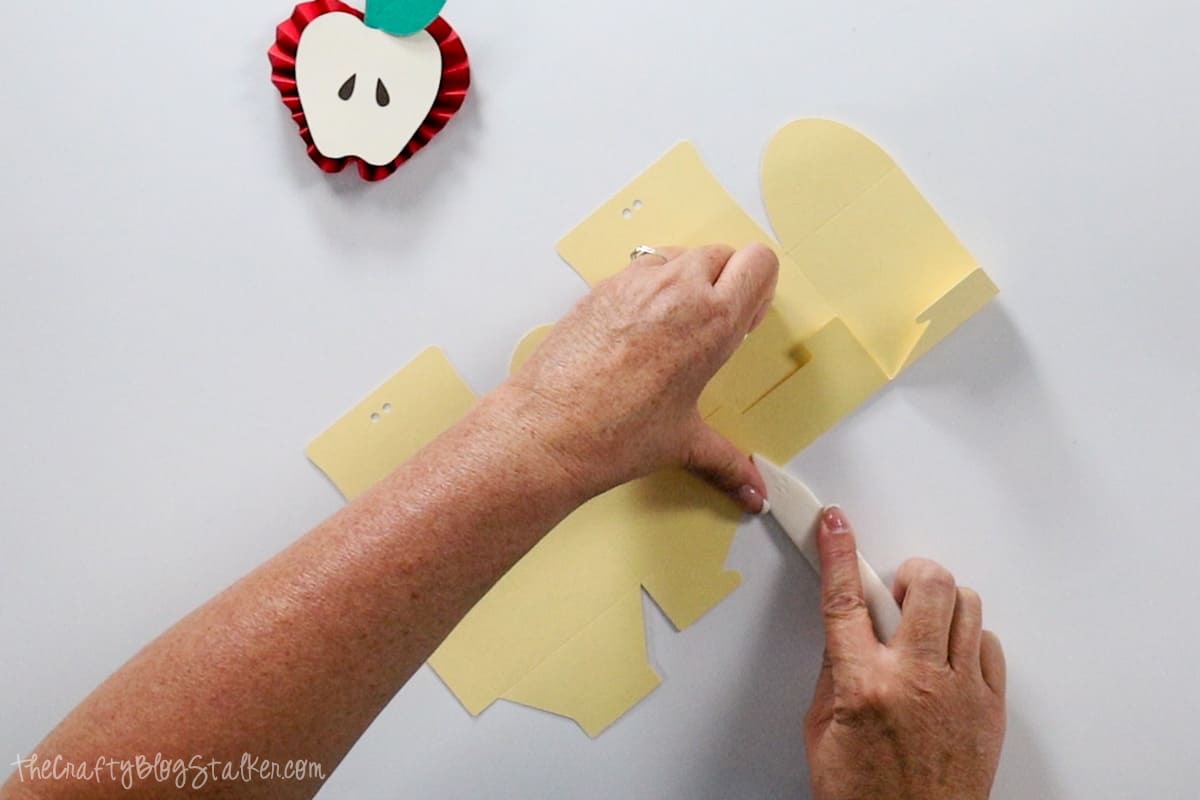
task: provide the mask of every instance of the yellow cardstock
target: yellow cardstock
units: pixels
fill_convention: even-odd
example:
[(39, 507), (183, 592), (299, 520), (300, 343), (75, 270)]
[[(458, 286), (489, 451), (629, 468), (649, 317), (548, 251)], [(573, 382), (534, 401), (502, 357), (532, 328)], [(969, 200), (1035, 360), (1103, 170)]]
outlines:
[(768, 145), (763, 164), (763, 188), (765, 203), (774, 228), (785, 249), (891, 379), (995, 297), (997, 289), (962, 244), (889, 155), (867, 137), (843, 125), (826, 120), (798, 120), (783, 128)]
[[(762, 172), (767, 207), (781, 244), (774, 243), (719, 185), (690, 144), (678, 145), (562, 240), (558, 252), (592, 285), (623, 269), (630, 251), (639, 244), (767, 243), (780, 256), (781, 270), (775, 303), (765, 321), (707, 387), (699, 404), (706, 420), (744, 449), (783, 464), (816, 439), (988, 302), (997, 289), (890, 157), (864, 136), (835, 122), (804, 120), (785, 127), (769, 145)], [(726, 498), (683, 471), (667, 471), (610, 491), (579, 508), (514, 567), (467, 616), (429, 661), (434, 670), (473, 715), (501, 698), (572, 718), (594, 737), (657, 686), (660, 679), (647, 662), (641, 594), (646, 591), (679, 630), (688, 627), (735, 589), (741, 578), (723, 567), (739, 515)], [(432, 349), (405, 368), (309, 446), (309, 456), (349, 498), (363, 492), (465, 414), (475, 399), (440, 350)], [(532, 332), (516, 351), (514, 370), (538, 347), (551, 328)]]
[[(548, 535), (490, 590), (430, 659), (431, 666), (473, 715), (502, 698), (570, 717), (594, 737), (659, 684), (659, 677), (649, 666), (646, 655), (641, 593), (643, 587), (679, 629), (689, 626), (740, 584), (738, 575), (723, 568), (740, 514), (730, 501), (687, 473), (672, 470), (617, 488), (582, 506)], [(475, 400), (442, 351), (435, 348), (424, 352), (312, 443), (307, 453), (349, 500), (368, 489), (462, 417)], [(552, 330), (547, 327), (532, 332), (516, 351), (514, 370)]]
[(347, 499), (357, 497), (418, 452), (422, 447), (461, 419), (476, 401), (475, 395), (458, 374), (442, 350), (435, 347), (427, 350), (398, 372), (311, 443), (306, 452), (309, 459), (324, 472)]

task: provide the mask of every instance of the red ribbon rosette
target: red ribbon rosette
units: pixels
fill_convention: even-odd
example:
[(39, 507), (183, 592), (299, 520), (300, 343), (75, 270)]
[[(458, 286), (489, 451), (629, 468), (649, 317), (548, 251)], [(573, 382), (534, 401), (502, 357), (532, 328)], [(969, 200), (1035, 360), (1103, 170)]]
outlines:
[(463, 42), (451, 26), (440, 15), (425, 29), (437, 44), (442, 58), (442, 70), (440, 86), (432, 107), (423, 122), (395, 160), (385, 165), (371, 165), (358, 156), (330, 158), (321, 153), (315, 144), (301, 103), (296, 76), (296, 60), (302, 34), (307, 26), (324, 14), (338, 12), (351, 14), (363, 21), (365, 13), (336, 0), (313, 0), (297, 5), (291, 16), (277, 27), (276, 41), (268, 53), (272, 69), (272, 80), (297, 125), (310, 157), (326, 173), (339, 173), (351, 163), (355, 164), (361, 177), (368, 181), (378, 181), (387, 178), (435, 137), (463, 105), (470, 83), (470, 70), (468, 56)]

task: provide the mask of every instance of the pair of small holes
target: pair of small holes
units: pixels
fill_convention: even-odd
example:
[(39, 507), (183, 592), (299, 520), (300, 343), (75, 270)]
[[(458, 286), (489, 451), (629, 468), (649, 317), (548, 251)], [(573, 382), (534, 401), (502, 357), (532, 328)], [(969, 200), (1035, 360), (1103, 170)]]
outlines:
[(625, 208), (622, 212), (622, 216), (626, 219), (631, 219), (635, 212), (639, 211), (644, 207), (644, 203), (639, 199), (634, 201), (630, 207)]
[(393, 406), (389, 403), (384, 403), (381, 409), (381, 412), (376, 412), (372, 413), (370, 418), (372, 423), (377, 423), (381, 421), (382, 415), (391, 413)]

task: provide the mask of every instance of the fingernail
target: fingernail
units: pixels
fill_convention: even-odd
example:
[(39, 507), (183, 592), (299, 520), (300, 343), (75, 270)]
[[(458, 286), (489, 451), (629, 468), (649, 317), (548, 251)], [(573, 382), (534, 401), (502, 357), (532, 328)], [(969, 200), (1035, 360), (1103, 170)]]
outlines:
[(750, 485), (744, 485), (737, 491), (737, 498), (744, 508), (757, 515), (761, 515), (769, 512), (769, 505), (763, 495), (757, 489)]
[(826, 528), (831, 534), (845, 534), (850, 532), (850, 526), (842, 510), (837, 506), (831, 506), (826, 509), (823, 514), (823, 521)]

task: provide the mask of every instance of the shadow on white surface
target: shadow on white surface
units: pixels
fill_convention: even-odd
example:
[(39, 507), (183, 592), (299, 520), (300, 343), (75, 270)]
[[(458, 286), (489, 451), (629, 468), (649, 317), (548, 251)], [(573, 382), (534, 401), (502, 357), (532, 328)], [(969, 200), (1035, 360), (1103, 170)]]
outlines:
[[(1102, 475), (1081, 451), (1071, 431), (1071, 414), (1053, 397), (1048, 376), (1040, 374), (1033, 351), (1001, 303), (991, 304), (904, 375), (900, 397), (933, 428), (940, 428), (991, 475), (990, 492), (1006, 498), (1009, 506), (1023, 510), (1028, 524), (1024, 530), (1011, 532), (1020, 537), (1053, 530), (1056, 548), (1066, 546), (1065, 536), (1102, 524), (1097, 515), (1081, 520), (1079, 510), (1094, 507), (1092, 500), (1106, 483)], [(1086, 539), (1073, 543), (1081, 556), (1089, 552)], [(1047, 544), (1039, 535), (1037, 545)]]
[(332, 251), (345, 253), (374, 252), (402, 254), (419, 246), (423, 238), (433, 234), (434, 221), (442, 218), (445, 209), (453, 207), (462, 190), (461, 184), (472, 169), (472, 158), (483, 139), (482, 93), (473, 86), (464, 104), (448, 125), (395, 173), (382, 181), (370, 182), (361, 178), (355, 165), (349, 165), (339, 173), (325, 174), (308, 156), (296, 125), (278, 99), (278, 157), (286, 166), (288, 182), (296, 192), (310, 196), (311, 223), (324, 231)]
[[(996, 555), (1010, 550), (1019, 562), (1044, 547), (1073, 551), (1087, 542), (1070, 541), (1089, 526), (1077, 516), (1101, 481), (1094, 468), (1073, 449), (1068, 416), (1059, 409), (1019, 331), (1002, 305), (994, 303), (792, 462), (792, 466), (825, 501), (856, 500), (851, 516), (861, 520), (860, 543), (869, 557), (880, 555), (884, 580), (890, 585), (898, 562), (929, 547), (952, 553), (958, 548), (978, 551), (974, 562), (951, 558), (972, 583), (981, 578), (1007, 590), (1034, 587), (1032, 577), (998, 573), (994, 565), (1010, 562)], [(807, 709), (823, 646), (815, 579), (801, 559), (792, 559), (774, 592), (759, 660), (738, 682), (746, 688), (745, 705), (732, 711), (729, 751), (713, 757), (712, 782), (696, 788), (698, 798), (728, 797), (729, 779), (720, 774), (738, 771), (747, 797), (810, 796), (799, 721)], [(1022, 676), (1047, 668), (1037, 655), (1017, 647), (1009, 653), (1009, 726), (994, 798), (1058, 798), (1064, 796), (1050, 766), (1038, 712), (1020, 690)], [(900, 479), (878, 469), (871, 453), (881, 448), (901, 452), (906, 448), (918, 449), (913, 468), (942, 466), (918, 479)], [(976, 466), (986, 479), (978, 496), (951, 500), (956, 464), (942, 454), (951, 453)], [(1030, 523), (1021, 530), (996, 533), (998, 515), (978, 503), (980, 497), (1003, 508), (1020, 505)], [(758, 686), (775, 678), (780, 664), (796, 664), (792, 677), (804, 692), (798, 701), (784, 692), (760, 693)], [(950, 515), (979, 519), (979, 529), (958, 536), (936, 519), (947, 503), (963, 506)], [(878, 441), (871, 438), (882, 418), (908, 415), (924, 425)], [(936, 530), (912, 539), (915, 510), (931, 510)], [(927, 491), (905, 508), (893, 507), (895, 491)], [(772, 540), (784, 549), (793, 547), (771, 521)], [(793, 642), (797, 626), (804, 631), (800, 646), (785, 650), (780, 643)], [(995, 625), (1018, 640), (1013, 620)], [(801, 760), (786, 778), (787, 758)], [(980, 586), (985, 598), (1005, 595)], [(879, 463), (892, 464), (896, 454), (881, 457)], [(1070, 509), (1072, 525), (1059, 518)], [(921, 441), (931, 431), (938, 442)], [(906, 520), (890, 525), (895, 514)]]
[(1057, 800), (1066, 796), (1053, 775), (1034, 725), (1018, 710), (1011, 708), (1012, 699), (1010, 690), (1010, 703), (1007, 732), (1001, 766), (992, 793), (993, 800)]
[[(760, 605), (766, 612), (756, 620), (757, 640), (751, 652), (738, 662), (745, 668), (729, 680), (737, 689), (725, 697), (725, 708), (713, 708), (713, 716), (721, 730), (718, 749), (708, 754), (701, 769), (696, 770), (686, 796), (702, 800), (722, 800), (734, 796), (746, 798), (810, 798), (809, 781), (803, 742), (802, 724), (820, 668), (823, 649), (822, 624), (819, 613), (819, 587), (814, 573), (776, 523), (768, 518), (763, 521), (781, 562)], [(741, 535), (754, 535), (758, 531), (744, 530)]]
[[(990, 554), (1003, 549), (1025, 550), (1027, 559), (1047, 547), (1072, 552), (1079, 567), (1086, 567), (1089, 542), (1080, 534), (1099, 524), (1099, 519), (1083, 519), (1080, 510), (1095, 507), (1088, 499), (1103, 485), (1102, 475), (1078, 453), (1070, 433), (1069, 415), (1060, 410), (1022, 334), (1001, 303), (993, 303), (906, 373), (900, 393), (908, 405), (935, 427), (940, 427), (990, 475), (990, 493), (1029, 522), (1019, 529), (1005, 528), (1003, 540), (996, 536), (979, 546)], [(1020, 692), (1021, 676), (1047, 667), (1038, 654), (1009, 648), (1008, 732), (993, 797), (1052, 799), (1064, 796), (1053, 775), (1036, 721), (1038, 710), (1027, 706), (1031, 699)], [(985, 575), (998, 585), (1032, 586), (1029, 576)], [(1043, 619), (1024, 620), (1023, 625), (1047, 624)], [(980, 533), (986, 532), (990, 523), (981, 518)], [(1001, 629), (1000, 634), (1012, 633), (1015, 640), (1020, 632)]]

